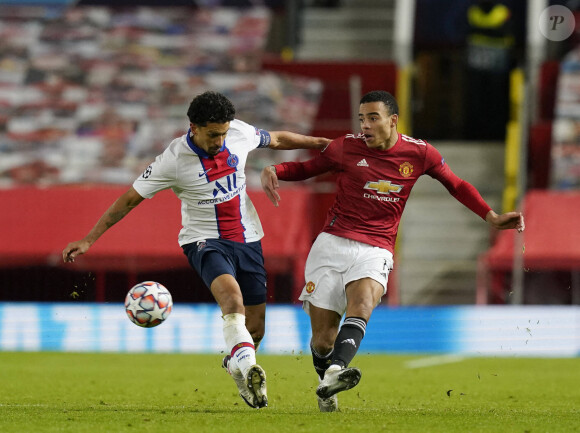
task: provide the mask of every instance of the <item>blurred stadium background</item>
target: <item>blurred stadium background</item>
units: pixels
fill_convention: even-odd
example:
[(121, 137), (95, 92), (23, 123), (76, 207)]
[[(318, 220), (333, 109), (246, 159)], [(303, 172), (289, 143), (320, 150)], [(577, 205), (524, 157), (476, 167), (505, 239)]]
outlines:
[[(360, 96), (371, 89), (385, 89), (398, 97), (401, 110), (400, 131), (435, 144), (455, 172), (476, 186), (496, 211), (524, 210), (527, 228), (523, 234), (493, 232), (430, 178), (419, 180), (404, 213), (387, 296), (376, 314), (377, 328), (392, 329), (388, 335), (370, 332), (366, 342), (370, 351), (499, 353), (509, 346), (508, 353), (575, 356), (580, 352), (580, 54), (580, 5), (574, 1), (356, 0), (209, 0), (121, 1), (1, 0), (0, 5), (0, 343), (0, 350), (90, 350), (213, 351), (211, 340), (199, 336), (220, 333), (219, 314), (202, 282), (189, 267), (176, 241), (181, 219), (177, 200), (169, 191), (140, 206), (71, 266), (62, 266), (61, 250), (70, 241), (83, 237), (100, 215), (166, 145), (187, 128), (186, 108), (194, 95), (210, 88), (224, 93), (236, 104), (239, 118), (266, 129), (284, 129), (331, 138), (358, 130), (356, 112)], [(279, 352), (280, 337), (295, 350), (307, 350), (309, 328), (295, 300), (302, 286), (305, 257), (334, 195), (332, 177), (284, 186), (282, 208), (271, 208), (259, 188), (259, 170), (271, 163), (308, 157), (308, 153), (255, 151), (249, 169), (250, 194), (263, 221), (270, 310), (265, 351)], [(159, 280), (172, 292), (176, 306), (173, 319), (157, 329), (144, 331), (128, 323), (120, 306), (128, 288), (142, 280)], [(573, 33), (563, 41), (552, 41), (540, 33), (541, 14), (547, 7), (564, 5), (576, 19)], [(203, 333), (190, 329), (192, 322), (204, 328)]]

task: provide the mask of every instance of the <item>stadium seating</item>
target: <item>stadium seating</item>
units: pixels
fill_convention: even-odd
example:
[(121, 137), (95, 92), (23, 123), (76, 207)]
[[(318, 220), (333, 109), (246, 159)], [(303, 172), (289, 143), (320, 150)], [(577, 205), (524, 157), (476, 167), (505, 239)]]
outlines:
[[(48, 185), (88, 183), (129, 184), (173, 138), (182, 134), (188, 125), (185, 114), (190, 100), (197, 94), (209, 89), (220, 91), (228, 96), (236, 106), (238, 118), (265, 129), (310, 133), (317, 112), (322, 86), (319, 80), (261, 71), (261, 60), (271, 20), (271, 12), (265, 8), (216, 8), (204, 9), (139, 7), (120, 10), (103, 7), (78, 7), (61, 10), (48, 7), (0, 7), (0, 37), (3, 41), (0, 50), (0, 187), (36, 184)], [(271, 161), (268, 152), (261, 152), (259, 161), (263, 165)]]
[[(523, 303), (534, 303), (533, 299), (543, 299), (543, 303), (580, 303), (580, 281), (578, 277), (578, 263), (580, 263), (580, 227), (577, 216), (580, 212), (580, 194), (573, 192), (542, 190), (533, 190), (526, 194), (523, 203), (523, 210), (526, 220), (526, 230), (521, 234), (511, 231), (501, 231), (498, 235), (494, 246), (480, 257), (477, 294), (478, 303), (510, 303), (511, 276), (513, 271), (519, 272), (523, 271), (528, 285), (533, 286), (533, 278), (545, 277), (544, 273), (557, 271), (568, 275), (563, 292), (565, 297), (556, 299), (559, 289), (555, 280), (548, 281), (537, 289), (539, 293), (523, 293)], [(555, 295), (550, 298), (550, 292)]]

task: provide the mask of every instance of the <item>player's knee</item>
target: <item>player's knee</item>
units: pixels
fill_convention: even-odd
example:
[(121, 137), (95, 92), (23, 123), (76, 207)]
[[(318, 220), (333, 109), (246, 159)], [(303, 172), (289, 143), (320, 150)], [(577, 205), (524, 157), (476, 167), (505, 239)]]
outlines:
[(373, 310), (379, 303), (384, 292), (384, 288), (377, 282), (368, 278), (366, 278), (352, 283), (347, 286), (347, 301), (346, 316), (350, 316), (363, 318), (368, 321), (370, 318)]
[(334, 346), (334, 340), (331, 336), (323, 335), (322, 334), (318, 335), (313, 334), (311, 341), (312, 348), (321, 356), (325, 356), (331, 352)]
[(370, 318), (373, 311), (377, 304), (375, 300), (371, 298), (360, 298), (348, 302), (346, 312), (346, 317), (359, 317), (364, 319), (368, 322)]
[(222, 311), (223, 315), (234, 313), (245, 315), (245, 308), (243, 303), (243, 299), (240, 292), (239, 294), (234, 291), (230, 291), (228, 296), (224, 296), (216, 297), (215, 298), (219, 305)]
[(234, 313), (245, 314), (245, 311), (242, 294), (238, 284), (232, 276), (228, 274), (223, 274), (214, 279), (211, 285), (210, 289), (216, 301), (220, 306), (223, 315)]
[(223, 302), (218, 302), (222, 312), (222, 315), (225, 315), (235, 313), (245, 315), (245, 310), (243, 304), (244, 303), (237, 303), (232, 299), (233, 300), (221, 301)]

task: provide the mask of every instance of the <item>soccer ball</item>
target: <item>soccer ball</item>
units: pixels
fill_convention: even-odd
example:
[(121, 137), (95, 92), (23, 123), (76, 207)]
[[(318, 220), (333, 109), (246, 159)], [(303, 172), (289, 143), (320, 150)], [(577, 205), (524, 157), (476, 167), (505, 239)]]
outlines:
[(138, 284), (130, 289), (125, 299), (125, 306), (126, 312), (130, 320), (135, 324), (139, 326), (148, 328), (157, 326), (165, 321), (171, 312), (173, 303), (171, 294), (162, 284), (151, 281), (146, 281)]

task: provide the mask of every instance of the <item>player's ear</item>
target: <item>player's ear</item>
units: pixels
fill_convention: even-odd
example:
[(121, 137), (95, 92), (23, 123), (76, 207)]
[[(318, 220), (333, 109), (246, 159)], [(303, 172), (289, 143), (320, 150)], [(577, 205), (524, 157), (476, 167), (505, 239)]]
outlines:
[(190, 122), (190, 129), (192, 133), (193, 134), (195, 135), (197, 131), (197, 126), (194, 124)]
[(391, 127), (396, 127), (398, 123), (398, 116), (397, 114), (393, 114), (391, 117), (390, 121), (391, 123)]

